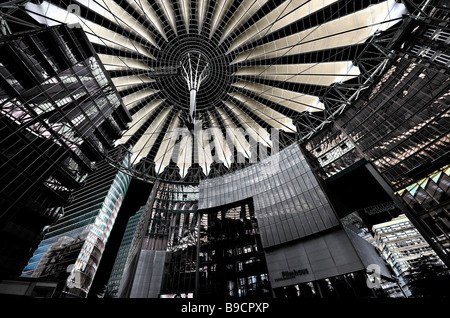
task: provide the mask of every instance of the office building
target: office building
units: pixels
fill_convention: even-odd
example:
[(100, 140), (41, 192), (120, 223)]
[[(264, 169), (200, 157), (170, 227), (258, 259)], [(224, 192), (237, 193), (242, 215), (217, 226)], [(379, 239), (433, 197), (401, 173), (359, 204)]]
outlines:
[(378, 248), (380, 252), (393, 269), (400, 282), (401, 286), (407, 296), (413, 296), (407, 286), (408, 280), (407, 276), (409, 271), (422, 256), (431, 256), (435, 262), (441, 262), (436, 254), (422, 236), (408, 219), (405, 215), (401, 215), (391, 221), (374, 225), (373, 230)]
[[(130, 126), (114, 139), (114, 149), (105, 150), (104, 158), (119, 171), (153, 185), (135, 230), (121, 278), (118, 296), (134, 298), (181, 297), (214, 298), (320, 298), (389, 297), (386, 286), (397, 283), (389, 266), (379, 254), (369, 236), (374, 225), (386, 222), (404, 214), (444, 263), (450, 267), (448, 244), (449, 226), (447, 173), (449, 142), (449, 9), (446, 1), (436, 0), (299, 1), (243, 0), (72, 1), (47, 0), (43, 1), (25, 1), (17, 9), (39, 25), (55, 26), (61, 24), (75, 26), (86, 36), (115, 87), (131, 119)], [(122, 166), (123, 157), (129, 158), (131, 164)]]
[(120, 282), (122, 278), (124, 268), (128, 255), (134, 234), (136, 230), (137, 225), (142, 214), (144, 208), (142, 206), (134, 215), (129, 218), (120, 246), (115, 259), (114, 265), (111, 272), (110, 277), (107, 284), (108, 290), (113, 296), (116, 296), (119, 290)]
[(113, 142), (127, 126), (130, 117), (98, 57), (85, 36), (79, 29), (61, 25), (49, 28), (42, 28), (22, 33), (2, 36), (0, 40), (0, 53), (1, 157), (1, 182), (0, 269), (1, 277), (18, 276), (42, 238), (44, 230), (61, 216), (63, 207), (71, 198), (71, 191), (81, 186), (96, 161), (102, 158), (105, 151), (113, 146)]
[(42, 281), (34, 279), (24, 278), (9, 280), (8, 279), (0, 281), (0, 297), (19, 297), (42, 298), (52, 298), (57, 286), (56, 282), (42, 280)]
[(450, 223), (448, 219), (448, 195), (450, 183), (450, 167), (447, 165), (433, 172), (396, 193), (402, 199), (404, 203), (412, 209), (421, 222), (443, 250), (449, 251), (449, 238), (447, 229), (450, 227)]
[[(131, 181), (131, 177), (115, 169), (106, 162), (99, 162), (96, 170), (86, 178), (86, 182), (83, 187), (74, 191), (74, 201), (64, 208), (64, 215), (50, 227), (24, 270), (22, 276), (58, 281), (58, 286), (53, 297), (86, 297), (88, 293), (105, 249), (110, 234)], [(129, 159), (123, 161), (124, 166), (129, 163)]]

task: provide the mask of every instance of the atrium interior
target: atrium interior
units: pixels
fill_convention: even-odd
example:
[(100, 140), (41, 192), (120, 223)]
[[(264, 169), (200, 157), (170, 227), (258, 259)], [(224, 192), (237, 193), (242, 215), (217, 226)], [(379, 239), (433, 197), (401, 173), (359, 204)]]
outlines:
[[(231, 299), (396, 298), (449, 296), (450, 233), (450, 6), (446, 0), (9, 0), (0, 6), (0, 296), (71, 298), (166, 298)], [(425, 268), (432, 268), (428, 285), (419, 282)]]

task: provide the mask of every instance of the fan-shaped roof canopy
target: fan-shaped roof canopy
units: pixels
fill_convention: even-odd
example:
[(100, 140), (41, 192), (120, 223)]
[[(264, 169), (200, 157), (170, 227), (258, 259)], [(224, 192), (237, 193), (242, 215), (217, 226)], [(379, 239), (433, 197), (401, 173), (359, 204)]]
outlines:
[[(155, 1), (133, 0), (80, 0), (68, 2), (52, 0), (26, 4), (26, 9), (33, 18), (48, 25), (63, 23), (79, 23), (86, 33), (111, 77), (133, 119), (129, 128), (117, 142), (123, 151), (132, 151), (134, 166), (131, 170), (136, 176), (146, 180), (160, 179), (194, 181), (223, 174), (253, 163), (301, 139), (307, 138), (345, 107), (383, 62), (376, 53), (370, 52), (369, 47), (401, 20), (406, 11), (405, 6), (397, 1), (315, 0), (288, 0), (284, 1), (250, 0), (159, 0)], [(340, 87), (346, 87), (345, 92), (335, 90)], [(110, 159), (114, 161), (115, 152)]]

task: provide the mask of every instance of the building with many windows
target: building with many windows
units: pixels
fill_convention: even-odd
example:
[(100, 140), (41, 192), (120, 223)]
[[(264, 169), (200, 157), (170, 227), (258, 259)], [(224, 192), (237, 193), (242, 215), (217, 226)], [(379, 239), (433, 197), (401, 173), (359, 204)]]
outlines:
[[(74, 201), (64, 208), (64, 213), (59, 220), (49, 227), (42, 241), (22, 273), (22, 276), (57, 281), (58, 286), (53, 297), (85, 297), (88, 293), (100, 262), (113, 226), (119, 212), (130, 183), (131, 177), (115, 169), (105, 162), (100, 162), (93, 173), (87, 177), (85, 186), (74, 191)], [(129, 159), (124, 159), (123, 164), (129, 164)]]
[(123, 272), (130, 248), (134, 234), (136, 230), (137, 225), (142, 214), (144, 207), (141, 207), (136, 213), (129, 218), (120, 246), (115, 259), (114, 265), (111, 272), (108, 282), (107, 286), (112, 294), (115, 295), (118, 293), (120, 282), (122, 278)]
[(62, 207), (70, 201), (72, 191), (82, 186), (88, 173), (92, 172), (95, 162), (101, 159), (105, 151), (113, 146), (113, 142), (127, 126), (130, 117), (99, 58), (80, 29), (62, 25), (49, 28), (39, 28), (35, 30), (0, 37), (0, 132), (1, 136), (0, 181), (0, 204), (2, 212), (0, 226), (0, 277), (18, 276), (42, 238), (45, 228), (57, 220), (63, 214)]
[(401, 285), (407, 296), (412, 296), (407, 286), (407, 275), (417, 260), (423, 256), (430, 255), (435, 261), (440, 262), (436, 254), (422, 236), (405, 215), (401, 215), (388, 222), (381, 223), (373, 226), (374, 237), (378, 248), (380, 252), (393, 269), (396, 275), (399, 279)]

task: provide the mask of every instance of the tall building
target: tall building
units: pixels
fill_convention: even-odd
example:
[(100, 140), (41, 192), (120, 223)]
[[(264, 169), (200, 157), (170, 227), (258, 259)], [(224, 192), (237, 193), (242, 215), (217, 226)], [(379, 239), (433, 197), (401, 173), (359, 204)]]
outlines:
[(424, 256), (430, 255), (435, 261), (440, 262), (436, 254), (423, 237), (405, 215), (401, 215), (388, 222), (381, 223), (373, 226), (374, 237), (376, 241), (379, 251), (391, 266), (399, 279), (401, 285), (407, 296), (413, 296), (407, 285), (407, 275), (417, 260)]
[[(370, 238), (376, 224), (388, 222), (404, 214), (444, 263), (450, 267), (448, 239), (450, 233), (448, 208), (449, 96), (449, 9), (445, 0), (376, 0), (272, 1), (238, 0), (76, 1), (26, 1), (14, 7), (30, 21), (47, 26), (66, 24), (84, 32), (131, 118), (130, 126), (114, 138), (115, 150), (107, 149), (103, 155), (109, 164), (137, 180), (152, 184), (152, 191), (137, 222), (120, 281), (119, 297), (155, 298), (159, 297), (236, 298), (322, 298), (389, 297), (396, 282), (390, 267), (379, 254)], [(129, 165), (121, 165), (125, 157), (130, 159)]]
[[(448, 267), (450, 263), (448, 244), (449, 226), (447, 175), (438, 172), (446, 170), (449, 158), (448, 153), (449, 149), (448, 136), (450, 129), (448, 122), (448, 111), (450, 82), (449, 75), (449, 56), (448, 9), (444, 2), (437, 1), (426, 4), (413, 14), (407, 15), (395, 40), (387, 49), (386, 53), (392, 56), (382, 75), (370, 88), (370, 92), (360, 96), (335, 122), (306, 142), (305, 148), (317, 174), (327, 183), (331, 194), (339, 204), (350, 206), (345, 198), (345, 189), (339, 184), (339, 179), (358, 180), (356, 176), (348, 176), (348, 172), (359, 167), (360, 181), (373, 179), (390, 195), (380, 203), (393, 203), (405, 214)], [(414, 192), (415, 196), (407, 190), (422, 182), (429, 182)], [(434, 181), (430, 176), (437, 173), (442, 179)]]
[[(172, 297), (178, 294), (188, 297), (214, 297), (218, 298), (273, 297), (356, 297), (355, 292), (362, 297), (377, 297), (382, 290), (377, 291), (367, 288), (366, 268), (372, 263), (378, 267), (381, 281), (390, 280), (392, 274), (378, 255), (373, 245), (340, 224), (329, 202), (309, 168), (297, 144), (279, 152), (279, 160), (275, 163), (262, 162), (232, 175), (202, 182), (198, 185), (158, 181), (151, 194), (134, 236), (121, 282), (119, 297), (143, 298)], [(283, 169), (274, 174), (270, 173), (274, 168)]]
[(2, 137), (0, 143), (1, 152), (0, 167), (0, 206), (2, 211), (0, 227), (0, 277), (15, 277), (19, 275), (42, 238), (45, 228), (55, 222), (62, 214), (62, 208), (71, 198), (71, 191), (81, 187), (88, 173), (92, 172), (94, 163), (99, 160), (127, 126), (130, 117), (102, 64), (85, 35), (80, 29), (59, 25), (0, 37), (0, 133)]
[[(99, 163), (97, 169), (87, 177), (85, 185), (81, 188), (74, 191), (74, 201), (64, 208), (64, 213), (57, 222), (48, 228), (47, 233), (22, 273), (23, 277), (44, 278), (58, 282), (58, 286), (53, 297), (86, 297), (88, 293), (105, 249), (110, 234), (131, 181), (131, 177), (115, 169), (104, 161)], [(129, 158), (124, 158), (123, 165), (129, 164)]]
[(111, 272), (108, 282), (107, 286), (112, 294), (115, 296), (118, 294), (120, 283), (123, 273), (125, 265), (129, 252), (134, 234), (136, 232), (136, 228), (145, 207), (141, 207), (134, 215), (129, 218), (120, 246), (115, 259), (114, 265)]

